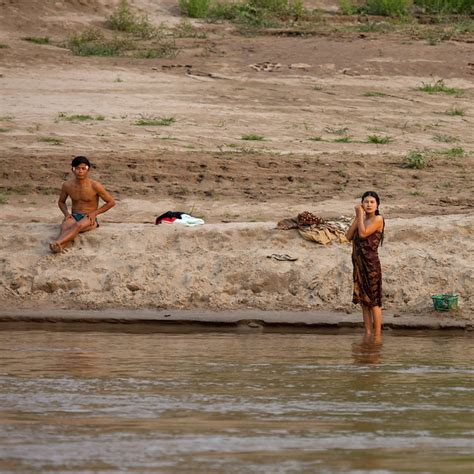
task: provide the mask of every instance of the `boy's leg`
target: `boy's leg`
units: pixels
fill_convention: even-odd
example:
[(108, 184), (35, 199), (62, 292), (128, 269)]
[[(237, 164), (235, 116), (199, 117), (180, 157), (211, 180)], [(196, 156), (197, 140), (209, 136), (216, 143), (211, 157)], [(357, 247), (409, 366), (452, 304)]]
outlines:
[(61, 228), (61, 232), (57, 240), (49, 245), (52, 252), (57, 253), (61, 252), (66, 244), (74, 239), (79, 233), (85, 232), (94, 229), (98, 226), (96, 221), (92, 222), (88, 216), (85, 217), (71, 225), (67, 226)]

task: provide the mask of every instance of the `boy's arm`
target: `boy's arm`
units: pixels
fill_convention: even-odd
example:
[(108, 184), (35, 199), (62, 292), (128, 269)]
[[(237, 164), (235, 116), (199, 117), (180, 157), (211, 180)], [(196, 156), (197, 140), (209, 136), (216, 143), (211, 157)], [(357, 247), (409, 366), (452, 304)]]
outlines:
[(106, 190), (103, 185), (95, 181), (93, 185), (95, 191), (99, 196), (99, 197), (106, 203), (93, 212), (88, 214), (91, 219), (94, 220), (96, 216), (107, 211), (113, 207), (114, 207), (116, 203), (113, 197)]
[(68, 218), (70, 215), (66, 201), (69, 194), (67, 191), (67, 188), (66, 183), (63, 183), (58, 201), (58, 206), (63, 214), (65, 218)]

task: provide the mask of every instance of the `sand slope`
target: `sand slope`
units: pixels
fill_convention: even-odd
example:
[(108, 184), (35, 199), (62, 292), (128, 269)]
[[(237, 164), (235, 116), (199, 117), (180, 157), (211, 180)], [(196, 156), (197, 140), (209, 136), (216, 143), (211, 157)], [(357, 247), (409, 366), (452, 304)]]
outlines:
[[(201, 227), (189, 228), (168, 225), (124, 224), (105, 224), (96, 231), (80, 236), (72, 247), (59, 256), (48, 253), (47, 243), (56, 234), (57, 226), (46, 224), (5, 224), (0, 239), (0, 299), (6, 307), (49, 306), (59, 308), (183, 308), (237, 309), (254, 308), (270, 310), (316, 310), (320, 309), (350, 311), (356, 309), (351, 303), (351, 250), (349, 245), (335, 244), (324, 246), (305, 241), (294, 231), (276, 231), (274, 222), (256, 223), (207, 224)], [(453, 290), (461, 296), (464, 315), (472, 315), (474, 310), (474, 267), (473, 263), (474, 247), (470, 236), (474, 227), (474, 215), (451, 215), (440, 218), (392, 219), (387, 221), (387, 239), (380, 253), (384, 272), (385, 308), (398, 311), (429, 311), (431, 303), (430, 294)], [(279, 261), (266, 257), (274, 253), (290, 255), (299, 259), (295, 262)]]

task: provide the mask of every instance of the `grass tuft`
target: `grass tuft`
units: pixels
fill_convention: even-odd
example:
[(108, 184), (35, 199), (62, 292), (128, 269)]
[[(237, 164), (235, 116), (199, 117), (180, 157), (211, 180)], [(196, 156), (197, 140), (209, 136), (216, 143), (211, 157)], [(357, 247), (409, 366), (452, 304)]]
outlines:
[(458, 95), (463, 92), (459, 89), (446, 86), (446, 85), (443, 79), (441, 79), (429, 84), (423, 82), (421, 86), (416, 89), (416, 90), (424, 92), (431, 94), (436, 93), (444, 93), (450, 95)]
[(138, 51), (136, 54), (136, 57), (146, 59), (151, 59), (162, 58), (173, 59), (178, 55), (180, 51), (174, 40), (161, 41), (159, 45), (153, 48)]
[(461, 108), (458, 108), (454, 107), (444, 112), (448, 115), (453, 116), (465, 116), (465, 110)]
[(40, 137), (39, 140), (41, 142), (48, 143), (53, 145), (58, 146), (62, 145), (64, 142), (64, 140), (60, 138), (54, 137)]
[(256, 134), (246, 134), (248, 135), (244, 135), (240, 138), (243, 140), (250, 141), (260, 141), (264, 140), (264, 136)]
[(108, 26), (113, 30), (129, 33), (137, 38), (146, 39), (151, 39), (155, 37), (159, 34), (159, 29), (150, 22), (147, 15), (141, 15), (134, 11), (127, 0), (121, 0), (116, 9), (108, 19)]
[(135, 124), (135, 125), (142, 126), (169, 126), (177, 121), (174, 117), (160, 118), (152, 118), (142, 117), (142, 118), (138, 120)]
[(208, 15), (209, 7), (209, 0), (179, 0), (180, 13), (188, 16), (192, 18), (204, 18)]
[(371, 15), (376, 15), (394, 17), (403, 17), (408, 15), (410, 11), (411, 4), (411, 0), (365, 0), (364, 4), (360, 9), (361, 12)]
[(423, 153), (416, 151), (410, 151), (406, 156), (403, 165), (403, 167), (414, 169), (423, 169), (428, 165), (428, 161), (426, 157)]
[(199, 29), (192, 25), (190, 21), (184, 18), (173, 28), (173, 33), (174, 37), (179, 38), (194, 38), (203, 39), (207, 38), (207, 34)]
[(0, 49), (5, 49), (10, 47), (6, 44), (0, 43)]
[(448, 158), (456, 158), (465, 156), (466, 153), (463, 147), (454, 147), (450, 149), (443, 152)]
[(101, 115), (93, 116), (86, 114), (76, 114), (68, 115), (64, 113), (60, 113), (58, 116), (58, 119), (68, 121), (75, 122), (94, 121), (101, 121), (105, 120), (105, 116)]
[(352, 142), (352, 141), (351, 137), (347, 136), (343, 136), (335, 139), (334, 142), (341, 143), (348, 143)]
[(211, 20), (228, 20), (242, 27), (242, 31), (268, 27), (276, 27), (283, 24), (293, 23), (304, 17), (308, 17), (311, 14), (304, 8), (302, 0), (244, 0), (243, 2), (227, 3), (219, 2), (208, 8), (207, 18)]
[(126, 51), (134, 48), (135, 45), (133, 41), (128, 38), (117, 38), (107, 39), (100, 30), (94, 28), (90, 28), (79, 34), (72, 35), (68, 38), (67, 46), (75, 56), (120, 56)]
[(42, 45), (46, 44), (50, 44), (50, 38), (48, 37), (23, 37), (22, 40), (34, 43), (34, 44), (38, 44)]
[(393, 138), (389, 136), (369, 135), (367, 138), (368, 143), (379, 144), (388, 144), (392, 142)]
[(443, 143), (453, 143), (459, 141), (457, 138), (449, 135), (447, 135), (437, 134), (433, 136), (433, 140)]
[(320, 136), (312, 136), (314, 137), (309, 137), (308, 140), (309, 140), (317, 142), (322, 141), (322, 137)]
[(363, 94), (363, 96), (368, 97), (385, 97), (387, 94), (380, 92), (368, 91)]

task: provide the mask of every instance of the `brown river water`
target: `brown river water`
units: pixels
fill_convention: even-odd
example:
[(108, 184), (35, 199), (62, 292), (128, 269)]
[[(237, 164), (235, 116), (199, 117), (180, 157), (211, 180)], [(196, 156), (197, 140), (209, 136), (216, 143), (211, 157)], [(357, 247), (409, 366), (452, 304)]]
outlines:
[(0, 473), (323, 473), (427, 473), (431, 472), (466, 473), (474, 472), (472, 332), (384, 332), (382, 344), (367, 343), (359, 332), (225, 332), (221, 331), (163, 332), (150, 326), (103, 331), (94, 326), (53, 329), (7, 327), (2, 324), (0, 332)]

